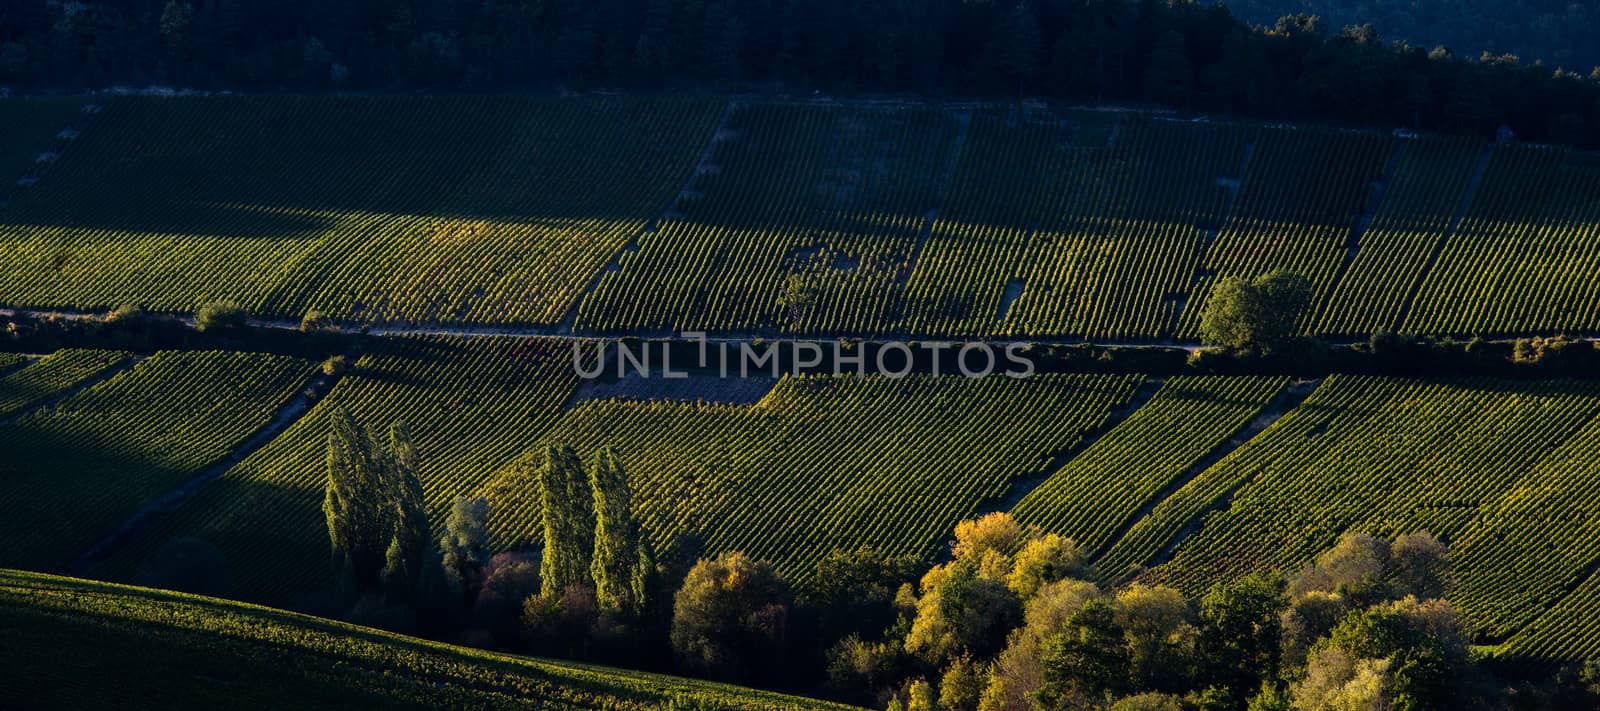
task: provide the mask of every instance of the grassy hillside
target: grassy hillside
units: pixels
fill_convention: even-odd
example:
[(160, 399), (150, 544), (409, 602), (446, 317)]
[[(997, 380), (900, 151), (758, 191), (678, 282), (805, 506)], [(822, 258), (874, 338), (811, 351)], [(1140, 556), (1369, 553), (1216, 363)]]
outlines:
[(0, 571), (0, 663), (8, 672), (0, 678), (0, 698), (20, 708), (93, 708), (157, 706), (171, 708), (341, 708), (737, 709), (764, 710), (846, 708), (813, 700), (664, 676), (545, 661), (456, 647), (276, 610), (215, 599), (15, 571)]
[[(1590, 156), (1544, 147), (1217, 121), (1182, 122), (1134, 114), (973, 106), (810, 104), (708, 98), (258, 97), (112, 99), (37, 183), (0, 212), (0, 295), (7, 304), (100, 310), (133, 301), (153, 310), (188, 313), (204, 301), (228, 296), (260, 315), (297, 319), (311, 308), (360, 322), (555, 326), (573, 315), (580, 331), (612, 333), (678, 329), (778, 333), (1193, 339), (1209, 287), (1217, 278), (1291, 267), (1311, 278), (1317, 300), (1303, 327), (1310, 333), (1358, 337), (1379, 330), (1453, 335), (1600, 332), (1600, 165)], [(42, 124), (58, 120), (56, 104), (22, 101), (5, 106)]]

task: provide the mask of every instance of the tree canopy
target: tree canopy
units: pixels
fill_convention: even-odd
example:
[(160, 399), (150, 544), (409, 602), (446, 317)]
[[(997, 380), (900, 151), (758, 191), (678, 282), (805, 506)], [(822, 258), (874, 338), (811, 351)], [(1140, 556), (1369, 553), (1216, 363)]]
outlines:
[[(1600, 71), (1591, 74), (1594, 51), (1565, 51), (1558, 44), (1592, 47), (1592, 10), (1516, 9), (1490, 13), (1522, 34), (1541, 17), (1554, 18), (1549, 38), (1447, 48), (1387, 41), (1362, 16), (1380, 10), (1366, 5), (1336, 14), (1346, 29), (1303, 14), (1270, 21), (1259, 13), (1291, 10), (1289, 2), (1245, 2), (1259, 27), (1236, 18), (1226, 6), (1182, 0), (1021, 0), (1017, 2), (796, 0), (421, 0), (351, 3), (344, 0), (87, 0), (68, 3), (24, 2), (0, 6), (0, 85), (47, 88), (158, 84), (203, 88), (488, 90), (526, 87), (783, 87), (791, 91), (892, 92), (993, 97), (1040, 96), (1080, 101), (1150, 102), (1188, 110), (1471, 132), (1488, 137), (1505, 124), (1523, 138), (1600, 148)], [(1565, 71), (1504, 54), (1528, 44), (1552, 44), (1549, 54)], [(1431, 32), (1396, 35), (1431, 42)], [(1488, 34), (1461, 40), (1483, 44)]]

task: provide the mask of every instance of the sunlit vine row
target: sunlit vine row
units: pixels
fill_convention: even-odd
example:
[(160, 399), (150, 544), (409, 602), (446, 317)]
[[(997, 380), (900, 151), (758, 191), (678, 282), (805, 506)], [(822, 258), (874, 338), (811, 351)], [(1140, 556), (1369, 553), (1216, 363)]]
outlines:
[(1235, 276), (1247, 278), (1278, 268), (1294, 270), (1312, 281), (1316, 303), (1321, 303), (1349, 251), (1351, 231), (1359, 214), (1366, 210), (1372, 184), (1381, 179), (1396, 147), (1395, 139), (1375, 134), (1330, 131), (1265, 129), (1258, 134), (1250, 153), (1249, 163), (1226, 223), (1201, 260), (1201, 276), (1183, 309), (1177, 333), (1190, 339), (1196, 336), (1209, 289), (1218, 277)]
[(1148, 403), (1073, 459), (1017, 504), (1012, 513), (1019, 520), (1070, 537), (1092, 554), (1105, 550), (1119, 528), (1135, 519), (1142, 507), (1155, 504), (1161, 491), (1180, 482), (1180, 477), (1257, 416), (1286, 384), (1282, 377), (1177, 376), (1169, 379)]
[(89, 380), (126, 364), (133, 355), (125, 352), (87, 349), (64, 349), (45, 356), (20, 369), (0, 377), (0, 418), (11, 417), (43, 403), (78, 384)]
[[(542, 440), (569, 444), (589, 454), (603, 444), (615, 447), (628, 471), (636, 511), (661, 550), (671, 552), (690, 535), (712, 552), (736, 549), (773, 562), (780, 571), (803, 584), (820, 558), (834, 549), (870, 546), (897, 554), (925, 554), (984, 502), (999, 499), (1019, 478), (1041, 474), (1057, 454), (1064, 454), (1130, 397), (1139, 379), (1127, 376), (1051, 376), (1026, 380), (913, 377), (902, 380), (845, 378), (785, 379), (757, 405), (604, 400), (585, 403), (565, 415)], [(525, 472), (512, 468), (490, 488), (497, 539), (510, 546), (538, 543), (540, 508)]]
[(1478, 163), (1487, 148), (1478, 141), (1464, 138), (1428, 138), (1411, 140), (1404, 144), (1393, 174), (1386, 179), (1373, 220), (1358, 238), (1357, 251), (1327, 299), (1313, 332), (1331, 335), (1362, 335), (1381, 330), (1397, 331), (1408, 299), (1424, 275), (1431, 255), (1448, 233), (1469, 192), (1469, 184)]
[[(1425, 530), (1459, 545), (1458, 586), (1454, 600), (1493, 639), (1518, 628), (1589, 565), (1591, 544), (1582, 542), (1591, 525), (1571, 507), (1583, 508), (1583, 491), (1596, 486), (1586, 463), (1600, 406), (1600, 390), (1582, 381), (1420, 380), (1343, 375), (1330, 377), (1306, 401), (1153, 508), (1104, 557), (1101, 568), (1117, 577), (1151, 565), (1146, 577), (1198, 591), (1217, 580), (1264, 568), (1291, 573), (1349, 529), (1389, 535)], [(1554, 497), (1570, 497), (1573, 501), (1540, 513), (1533, 520), (1520, 520)], [(1542, 567), (1540, 573), (1519, 577), (1508, 572)]]
[[(605, 274), (582, 307), (578, 325), (602, 331), (707, 329), (853, 333), (881, 331), (891, 320), (894, 289), (910, 261), (927, 213), (937, 205), (940, 184), (951, 155), (958, 125), (948, 114), (925, 108), (858, 109), (740, 103), (732, 111), (689, 195), (677, 207), (680, 213), (640, 239), (636, 250), (623, 254), (618, 271)], [(788, 297), (791, 278), (811, 295), (804, 301)]]
[(1600, 328), (1600, 163), (1594, 156), (1541, 147), (1502, 146), (1496, 147), (1481, 185), (1460, 228), (1445, 243), (1438, 265), (1428, 273), (1415, 307), (1402, 326), (1406, 332), (1474, 335), (1595, 331)]
[(257, 313), (295, 319), (314, 308), (341, 319), (383, 322), (553, 324), (562, 320), (602, 265), (672, 201), (709, 139), (723, 101), (689, 99), (465, 97), (279, 97), (131, 98), (114, 99), (41, 181), (0, 213), (0, 296), (11, 303), (101, 309), (133, 302), (153, 310), (189, 312), (205, 301), (230, 297)]
[(394, 423), (405, 422), (412, 434), (427, 502), (437, 521), (454, 496), (470, 492), (524, 449), (544, 431), (575, 385), (569, 353), (562, 344), (514, 339), (385, 339), (355, 363), (326, 397), (275, 439), (230, 470), (107, 562), (99, 574), (123, 580), (157, 547), (176, 536), (195, 536), (216, 545), (230, 561), (235, 586), (245, 599), (286, 603), (302, 592), (328, 589), (331, 584), (325, 523), (321, 509), (326, 472), (327, 414), (334, 408), (346, 408), (359, 423), (385, 434)]
[(0, 462), (0, 499), (18, 503), (0, 522), (0, 567), (54, 568), (65, 565), (149, 501), (187, 482), (266, 424), (309, 376), (312, 364), (295, 358), (263, 354), (202, 351), (159, 353), (101, 383), (73, 395), (48, 411), (38, 412), (0, 426), (0, 449), (8, 453)]

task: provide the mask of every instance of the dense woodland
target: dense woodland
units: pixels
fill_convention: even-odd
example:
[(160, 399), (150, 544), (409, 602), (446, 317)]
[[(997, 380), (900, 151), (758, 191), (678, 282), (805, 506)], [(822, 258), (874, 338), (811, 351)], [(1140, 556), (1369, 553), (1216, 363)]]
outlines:
[(217, 89), (382, 90), (425, 88), (479, 91), (527, 88), (751, 88), (998, 97), (1043, 96), (1075, 101), (1151, 103), (1186, 110), (1492, 134), (1504, 124), (1527, 140), (1600, 145), (1600, 72), (1559, 70), (1506, 56), (1388, 42), (1369, 24), (1342, 28), (1309, 15), (1290, 16), (1256, 29), (1218, 5), (1150, 0), (893, 1), (795, 0), (407, 0), (107, 0), (76, 2), (25, 0), (0, 7), (0, 84), (45, 88), (157, 84)]

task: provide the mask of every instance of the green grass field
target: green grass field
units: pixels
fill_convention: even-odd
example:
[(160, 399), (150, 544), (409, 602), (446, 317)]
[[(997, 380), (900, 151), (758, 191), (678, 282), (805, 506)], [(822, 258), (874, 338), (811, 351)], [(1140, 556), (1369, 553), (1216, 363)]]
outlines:
[(433, 642), (277, 610), (218, 599), (0, 569), (0, 663), (8, 672), (0, 678), (0, 699), (22, 708), (93, 708), (158, 706), (168, 708), (347, 708), (748, 709), (752, 711), (845, 708), (834, 704), (707, 682), (492, 653)]

